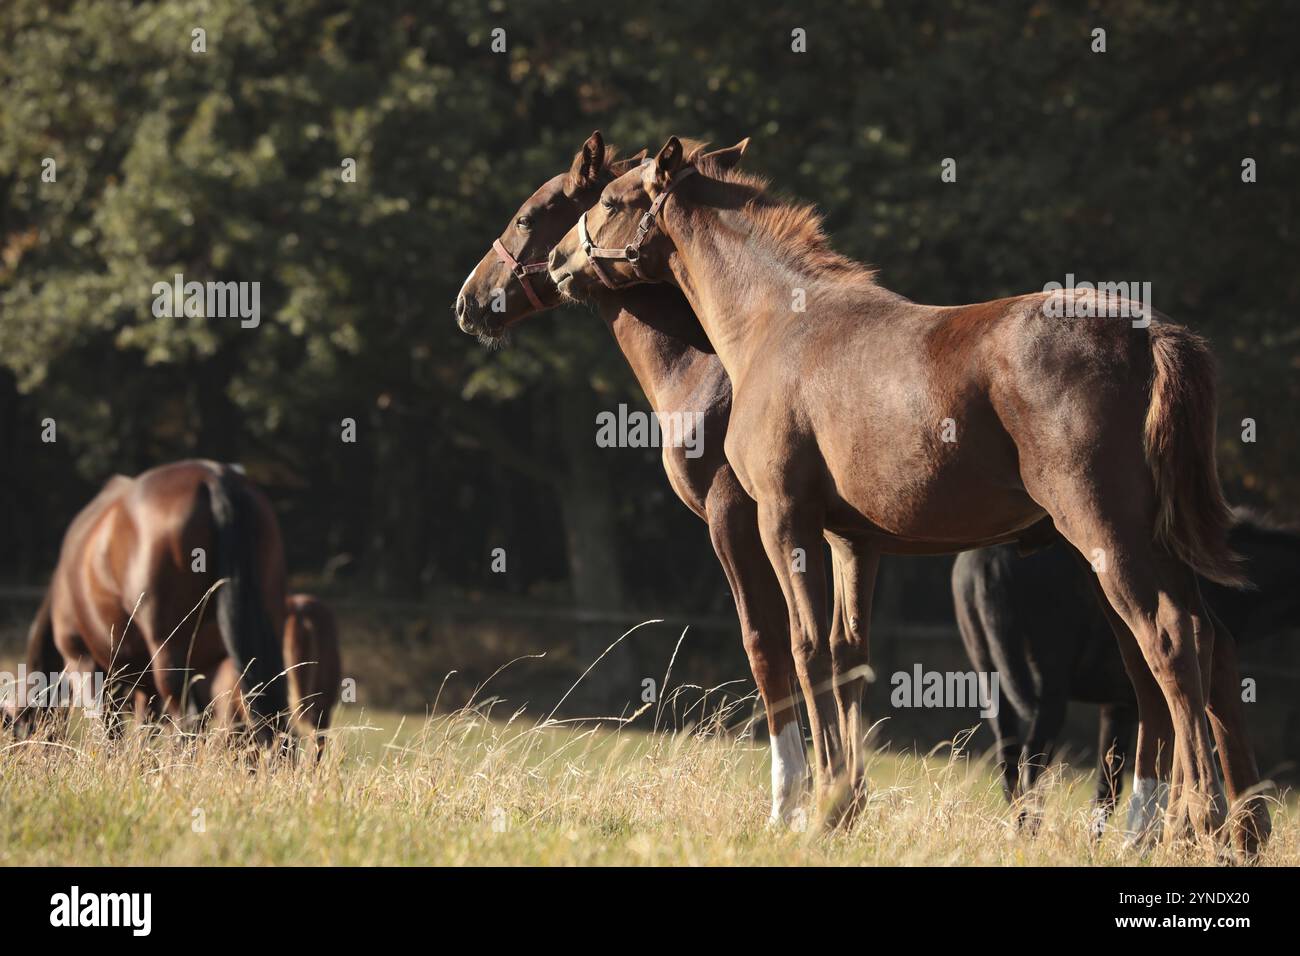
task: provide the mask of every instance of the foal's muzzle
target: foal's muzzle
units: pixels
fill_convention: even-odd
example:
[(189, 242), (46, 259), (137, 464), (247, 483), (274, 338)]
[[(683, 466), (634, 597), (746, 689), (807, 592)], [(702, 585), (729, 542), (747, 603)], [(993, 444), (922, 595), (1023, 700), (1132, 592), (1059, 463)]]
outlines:
[(466, 333), (475, 334), (479, 331), (477, 324), (480, 317), (478, 305), (470, 301), (463, 293), (456, 298), (454, 310), (458, 325)]

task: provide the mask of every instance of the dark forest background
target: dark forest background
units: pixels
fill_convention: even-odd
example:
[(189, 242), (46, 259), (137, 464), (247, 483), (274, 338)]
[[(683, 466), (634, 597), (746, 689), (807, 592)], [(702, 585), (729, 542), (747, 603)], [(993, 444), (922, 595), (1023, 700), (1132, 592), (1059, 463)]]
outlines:
[[(1258, 2), (908, 3), (495, 2), (6, 0), (0, 10), (0, 585), (41, 586), (68, 520), (108, 476), (192, 455), (242, 462), (277, 503), (294, 573), (332, 594), (424, 603), (470, 600), (640, 616), (730, 615), (729, 598), (703, 526), (671, 495), (654, 450), (595, 448), (595, 411), (644, 402), (603, 324), (580, 308), (564, 308), (519, 328), (509, 349), (489, 352), (456, 328), (450, 309), (460, 283), (529, 191), (565, 166), (593, 127), (628, 150), (657, 146), (672, 132), (728, 144), (752, 135), (746, 163), (790, 193), (818, 202), (840, 250), (879, 266), (881, 283), (920, 302), (959, 303), (1021, 293), (1076, 277), (1152, 282), (1155, 307), (1210, 336), (1223, 367), (1220, 455), (1231, 498), (1297, 517), (1300, 270), (1297, 266), (1300, 125), (1295, 8)], [(179, 271), (189, 279), (261, 281), (262, 324), (153, 317), (151, 285)], [(950, 622), (944, 559), (891, 564), (893, 614)], [(508, 548), (509, 574), (489, 573), (490, 550)], [(343, 417), (358, 421), (356, 444), (338, 440)], [(940, 182), (943, 158), (957, 159), (958, 182)], [(1258, 421), (1258, 442), (1240, 441), (1242, 418)], [(193, 28), (207, 30), (207, 54), (190, 52)], [(357, 159), (357, 182), (341, 182), (342, 158)], [(57, 420), (57, 444), (41, 442), (41, 421)], [(57, 183), (41, 182), (43, 158), (57, 160)], [(492, 29), (506, 30), (507, 53), (491, 51)], [(1257, 161), (1258, 182), (1242, 183), (1244, 158)], [(807, 53), (791, 51), (793, 29), (806, 30)], [(1096, 27), (1106, 29), (1106, 53), (1091, 51)]]

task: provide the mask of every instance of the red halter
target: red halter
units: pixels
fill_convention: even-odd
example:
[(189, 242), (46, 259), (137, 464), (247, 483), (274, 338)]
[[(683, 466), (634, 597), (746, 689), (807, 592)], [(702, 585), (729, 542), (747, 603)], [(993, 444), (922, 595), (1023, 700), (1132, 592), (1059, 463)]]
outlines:
[(500, 239), (495, 239), (492, 246), (500, 261), (508, 267), (514, 277), (518, 280), (534, 310), (541, 311), (546, 308), (530, 283), (528, 276), (548, 271), (546, 259), (522, 265), (505, 247)]

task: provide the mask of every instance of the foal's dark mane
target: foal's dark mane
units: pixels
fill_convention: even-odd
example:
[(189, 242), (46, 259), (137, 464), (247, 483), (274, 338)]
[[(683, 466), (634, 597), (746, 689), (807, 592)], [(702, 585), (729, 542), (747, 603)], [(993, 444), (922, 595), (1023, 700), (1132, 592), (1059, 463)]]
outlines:
[(769, 181), (763, 177), (742, 171), (734, 166), (727, 168), (707, 156), (707, 143), (682, 139), (683, 147), (688, 163), (694, 164), (700, 173), (715, 181), (738, 187), (748, 194), (738, 210), (753, 224), (756, 233), (778, 257), (800, 273), (837, 283), (860, 287), (861, 291), (876, 291), (881, 289), (875, 282), (876, 270), (834, 250), (825, 232), (823, 216), (814, 205), (771, 194)]

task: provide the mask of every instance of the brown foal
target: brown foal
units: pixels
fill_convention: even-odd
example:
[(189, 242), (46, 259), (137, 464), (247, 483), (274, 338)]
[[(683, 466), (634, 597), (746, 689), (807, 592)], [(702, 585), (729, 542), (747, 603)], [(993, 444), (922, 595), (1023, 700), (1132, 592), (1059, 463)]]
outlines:
[[(550, 274), (563, 294), (587, 299), (612, 284), (654, 281), (676, 285), (690, 302), (734, 387), (724, 452), (742, 487), (757, 503), (760, 535), (787, 602), (797, 669), (812, 724), (819, 796), (831, 821), (850, 817), (862, 791), (861, 685), (850, 676), (865, 662), (867, 614), (836, 633), (828, 626), (825, 577), (818, 540), (829, 529), (857, 551), (856, 593), (868, 593), (878, 554), (951, 552), (1017, 538), (1046, 518), (1094, 565), (1140, 696), (1141, 722), (1156, 727), (1161, 698), (1174, 728), (1168, 835), (1220, 833), (1226, 814), (1205, 721), (1207, 697), (1234, 801), (1259, 782), (1235, 700), (1239, 685), (1228, 641), (1216, 641), (1192, 571), (1229, 584), (1242, 580), (1226, 545), (1228, 518), (1214, 460), (1215, 381), (1211, 357), (1202, 339), (1168, 322), (1056, 317), (1047, 292), (952, 308), (915, 304), (877, 285), (870, 270), (830, 249), (813, 209), (775, 199), (762, 182), (697, 151), (688, 159), (674, 136), (650, 163), (619, 176), (551, 253)], [(1256, 800), (1233, 819), (1239, 844), (1249, 850), (1267, 833), (1267, 809)], [(1123, 302), (1094, 295), (1090, 315), (1116, 314)], [(596, 267), (589, 252), (625, 249)]]
[[(323, 756), (333, 712), (339, 698), (341, 686), (341, 658), (336, 618), (329, 606), (313, 595), (292, 594), (286, 597), (282, 646), (288, 692), (288, 710), (290, 727), (300, 739), (310, 743), (317, 761)], [(231, 729), (248, 720), (246, 701), (240, 687), (240, 671), (228, 657), (214, 672), (207, 695), (216, 727)]]
[(294, 594), (287, 598), (283, 649), (289, 687), (289, 702), (291, 719), (303, 740), (314, 740), (316, 757), (320, 758), (324, 750), (333, 710), (338, 701), (342, 679), (340, 650), (336, 618), (327, 604), (312, 595)]
[[(702, 455), (690, 458), (684, 448), (665, 443), (661, 455), (671, 487), (688, 508), (708, 523), (711, 541), (725, 573), (736, 604), (744, 647), (764, 704), (772, 750), (772, 821), (787, 819), (795, 810), (807, 773), (785, 609), (760, 539), (754, 502), (743, 492), (722, 452), (730, 412), (731, 386), (721, 363), (712, 350), (685, 298), (676, 290), (660, 285), (597, 294), (593, 299), (656, 413), (685, 413), (703, 424)], [(467, 278), (454, 308), (461, 329), (489, 341), (499, 339), (509, 325), (560, 304), (561, 298), (546, 273), (521, 273), (520, 268), (546, 259), (552, 247), (596, 200), (605, 185), (640, 162), (641, 155), (620, 162), (596, 131), (578, 151), (569, 170), (547, 181), (529, 197)]]

